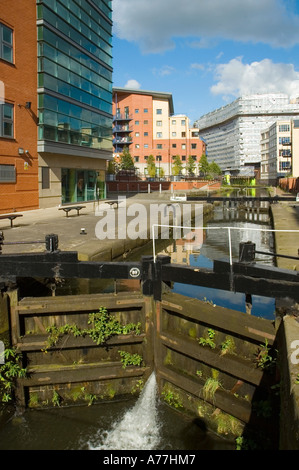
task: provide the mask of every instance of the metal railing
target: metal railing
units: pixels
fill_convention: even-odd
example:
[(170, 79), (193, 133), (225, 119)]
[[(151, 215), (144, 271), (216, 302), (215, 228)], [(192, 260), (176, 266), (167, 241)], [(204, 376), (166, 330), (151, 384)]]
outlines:
[[(156, 250), (155, 240), (157, 239), (156, 234), (156, 228), (162, 228), (186, 230), (194, 231), (199, 230), (227, 230), (228, 235), (229, 253), (229, 261), (231, 266), (233, 263), (233, 255), (231, 231), (249, 231), (266, 232), (279, 233), (277, 232), (286, 233), (299, 233), (299, 230), (287, 230), (265, 229), (258, 228), (238, 227), (233, 227), (229, 226), (225, 227), (205, 227), (201, 226), (199, 227), (195, 227), (179, 225), (153, 224), (152, 227), (153, 252), (154, 262), (155, 264), (157, 255)], [(282, 257), (299, 260), (299, 257), (295, 257), (286, 255), (281, 255), (276, 253), (255, 251), (255, 253), (267, 254), (268, 256)]]

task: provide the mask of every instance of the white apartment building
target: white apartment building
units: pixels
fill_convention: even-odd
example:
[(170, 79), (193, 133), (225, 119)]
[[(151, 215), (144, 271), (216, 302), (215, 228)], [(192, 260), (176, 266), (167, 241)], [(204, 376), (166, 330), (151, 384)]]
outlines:
[(299, 176), (299, 119), (290, 120), (277, 121), (261, 133), (261, 179), (267, 183), (274, 184), (277, 180), (277, 178), (287, 176), (285, 175)]
[(260, 170), (261, 156), (261, 134), (263, 130), (277, 121), (282, 120), (290, 120), (299, 116), (299, 106), (298, 102), (291, 102), (287, 94), (256, 94), (241, 97), (224, 107), (218, 109), (201, 117), (196, 123), (199, 128), (200, 136), (207, 145), (207, 156), (209, 162), (215, 161), (223, 171), (231, 174), (240, 175), (253, 176), (255, 170)]

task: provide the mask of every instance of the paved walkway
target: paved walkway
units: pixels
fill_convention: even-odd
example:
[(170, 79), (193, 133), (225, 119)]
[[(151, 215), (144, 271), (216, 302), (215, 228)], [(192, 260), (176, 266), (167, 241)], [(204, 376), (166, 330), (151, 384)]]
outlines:
[[(172, 204), (170, 200), (170, 193), (164, 193), (140, 194), (132, 197), (128, 197), (117, 207), (108, 205), (104, 200), (99, 203), (84, 203), (85, 208), (81, 210), (79, 217), (76, 210), (71, 210), (67, 218), (65, 213), (57, 207), (20, 212), (24, 216), (14, 220), (14, 226), (10, 229), (10, 220), (0, 220), (0, 230), (4, 234), (4, 242), (27, 242), (40, 240), (44, 241), (47, 234), (57, 234), (59, 241), (59, 249), (66, 251), (77, 251), (80, 260), (100, 261), (108, 261), (146, 243), (151, 229), (150, 204)], [(3, 254), (40, 251), (45, 251), (45, 244), (29, 244), (3, 245)], [(106, 208), (111, 215), (110, 223), (106, 218), (110, 231), (105, 240), (100, 240), (95, 232), (99, 229), (100, 215), (106, 217), (105, 213), (98, 212)], [(132, 227), (132, 231), (141, 231), (145, 234), (143, 239), (132, 240), (129, 236), (125, 240), (124, 235), (129, 230), (128, 223), (138, 217), (139, 227)], [(141, 211), (135, 213), (138, 208), (132, 204), (141, 204)], [(113, 220), (115, 220), (115, 231), (113, 225)], [(102, 228), (107, 231), (107, 226)], [(128, 208), (132, 208), (129, 214)], [(83, 228), (85, 234), (81, 233)]]
[[(298, 257), (299, 247), (299, 204), (280, 203), (278, 204), (273, 204), (271, 207), (273, 217), (274, 229), (277, 230), (288, 230), (291, 232), (275, 232), (275, 252), (279, 254), (296, 257)], [(299, 271), (299, 261), (286, 258), (277, 257), (277, 265), (279, 268)]]

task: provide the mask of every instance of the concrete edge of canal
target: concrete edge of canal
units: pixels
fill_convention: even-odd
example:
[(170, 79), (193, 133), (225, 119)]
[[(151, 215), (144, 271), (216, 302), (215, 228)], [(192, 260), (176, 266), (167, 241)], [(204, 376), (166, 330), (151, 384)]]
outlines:
[[(281, 325), (281, 334), (279, 334), (280, 355), (281, 367), (281, 417), (280, 448), (284, 450), (298, 450), (299, 446), (299, 357), (299, 309), (297, 304), (297, 310), (284, 316)], [(299, 230), (299, 205), (281, 203), (271, 205), (271, 212), (274, 230)], [(299, 245), (298, 233), (275, 232), (275, 253), (297, 257)], [(277, 258), (277, 265), (279, 268), (299, 271), (299, 263), (295, 260), (283, 258)]]

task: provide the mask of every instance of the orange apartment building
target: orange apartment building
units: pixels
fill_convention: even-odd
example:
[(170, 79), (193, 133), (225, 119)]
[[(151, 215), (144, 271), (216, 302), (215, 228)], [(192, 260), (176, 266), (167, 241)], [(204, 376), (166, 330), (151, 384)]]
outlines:
[[(0, 213), (38, 208), (39, 204), (38, 187), (37, 123), (37, 70), (36, 47), (36, 7), (35, 2), (26, 2), (26, 8), (22, 9), (21, 15), (14, 2), (3, 0), (1, 4), (0, 19), (0, 151)], [(5, 9), (5, 19), (2, 19), (2, 14)]]
[(165, 176), (172, 175), (172, 163), (175, 156), (179, 154), (184, 168), (190, 155), (196, 163), (196, 168), (201, 157), (205, 150), (205, 144), (199, 137), (199, 130), (190, 126), (189, 118), (183, 114), (175, 115), (172, 94), (149, 91), (131, 90), (123, 88), (113, 88), (113, 136), (114, 156), (120, 155), (127, 146), (140, 176), (147, 175), (147, 159), (149, 155), (153, 155), (155, 159), (157, 175), (161, 174), (162, 168)]

